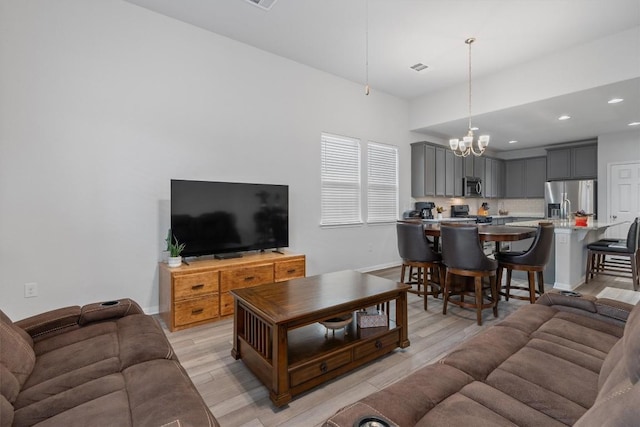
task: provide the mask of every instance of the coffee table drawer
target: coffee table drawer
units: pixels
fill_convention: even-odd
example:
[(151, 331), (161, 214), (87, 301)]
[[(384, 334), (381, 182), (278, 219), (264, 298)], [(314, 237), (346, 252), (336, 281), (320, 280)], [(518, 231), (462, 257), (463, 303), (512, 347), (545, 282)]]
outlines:
[(208, 296), (196, 299), (183, 301), (175, 303), (174, 322), (176, 326), (180, 326), (205, 320), (213, 319), (218, 316), (218, 307), (219, 303), (218, 294)]
[(238, 268), (221, 272), (220, 281), (221, 279), (220, 288), (221, 292), (226, 292), (230, 290), (270, 283), (274, 283), (274, 269), (272, 264), (260, 265), (252, 267)]
[(290, 386), (293, 387), (297, 386), (314, 378), (319, 377), (351, 362), (351, 352), (346, 350), (335, 354), (330, 355), (325, 358), (320, 359), (299, 368), (293, 369), (290, 373)]
[(398, 346), (399, 338), (399, 330), (394, 330), (387, 334), (381, 336), (374, 340), (366, 342), (355, 347), (354, 350), (354, 360), (369, 356), (375, 354), (384, 349), (389, 347), (394, 348)]

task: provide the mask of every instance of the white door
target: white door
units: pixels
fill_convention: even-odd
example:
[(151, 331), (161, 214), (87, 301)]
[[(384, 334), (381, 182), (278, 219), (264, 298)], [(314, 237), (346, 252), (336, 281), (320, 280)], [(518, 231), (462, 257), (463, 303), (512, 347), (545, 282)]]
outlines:
[(607, 237), (625, 239), (627, 234), (630, 222), (640, 215), (640, 163), (628, 163), (626, 164), (614, 164), (610, 166), (610, 170), (608, 184), (609, 203), (608, 204), (608, 220), (613, 222), (624, 221), (629, 221), (629, 223), (623, 225), (610, 228), (607, 232)]

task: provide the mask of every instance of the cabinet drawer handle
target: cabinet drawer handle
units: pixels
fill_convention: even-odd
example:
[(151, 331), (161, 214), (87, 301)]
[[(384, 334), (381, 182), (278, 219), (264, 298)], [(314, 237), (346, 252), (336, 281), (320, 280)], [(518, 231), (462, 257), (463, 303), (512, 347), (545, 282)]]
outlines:
[(244, 280), (245, 282), (254, 280), (255, 278), (255, 276), (247, 276), (249, 277), (245, 277)]
[(322, 373), (326, 373), (328, 369), (327, 363), (326, 362), (322, 362), (320, 365), (320, 370)]
[(192, 316), (193, 315), (201, 314), (204, 310), (203, 308), (199, 308), (197, 309), (193, 309), (191, 312)]
[(380, 340), (376, 340), (375, 345), (375, 346), (378, 350), (382, 348), (383, 346), (382, 342)]
[(287, 273), (292, 274), (290, 273), (295, 273), (296, 271), (296, 269), (291, 269), (287, 270)]
[(197, 284), (192, 286), (192, 290), (195, 290), (204, 288), (204, 284)]

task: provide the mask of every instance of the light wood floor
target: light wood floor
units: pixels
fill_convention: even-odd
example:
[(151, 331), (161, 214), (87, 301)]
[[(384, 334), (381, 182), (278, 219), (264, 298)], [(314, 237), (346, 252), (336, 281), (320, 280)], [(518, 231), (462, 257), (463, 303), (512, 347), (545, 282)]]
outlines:
[[(473, 310), (450, 306), (446, 316), (442, 316), (442, 301), (429, 296), (428, 311), (424, 312), (422, 298), (409, 293), (408, 306), (410, 348), (396, 350), (388, 355), (296, 398), (286, 406), (279, 409), (274, 407), (269, 399), (267, 390), (245, 366), (241, 360), (235, 360), (231, 357), (233, 321), (229, 319), (206, 325), (172, 333), (165, 328), (165, 332), (180, 360), (209, 407), (222, 426), (266, 427), (277, 426), (318, 426), (339, 409), (368, 395), (408, 375), (427, 364), (434, 362), (461, 342), (495, 324), (526, 302), (512, 299), (508, 302), (501, 300), (499, 306), (499, 318), (494, 318), (490, 310), (484, 310), (483, 326), (477, 326)], [(593, 280), (577, 289), (581, 293), (595, 296), (606, 287), (632, 289), (630, 280), (606, 277)], [(394, 280), (400, 280), (399, 267), (370, 273)]]

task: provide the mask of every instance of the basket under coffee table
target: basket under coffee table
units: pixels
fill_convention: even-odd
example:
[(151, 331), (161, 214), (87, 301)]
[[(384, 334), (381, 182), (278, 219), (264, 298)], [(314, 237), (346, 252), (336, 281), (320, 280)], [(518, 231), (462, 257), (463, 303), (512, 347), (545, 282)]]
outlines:
[[(407, 326), (407, 291), (410, 286), (375, 276), (352, 271), (343, 271), (230, 291), (234, 297), (234, 334), (232, 356), (236, 359), (241, 359), (269, 390), (272, 402), (278, 407), (287, 404), (292, 397), (392, 351), (397, 347), (404, 348), (409, 346)], [(346, 333), (325, 337), (326, 329), (318, 322), (361, 310), (373, 306), (381, 306), (388, 319), (386, 327), (360, 328), (355, 319), (347, 327)], [(390, 303), (395, 301), (392, 311)]]

